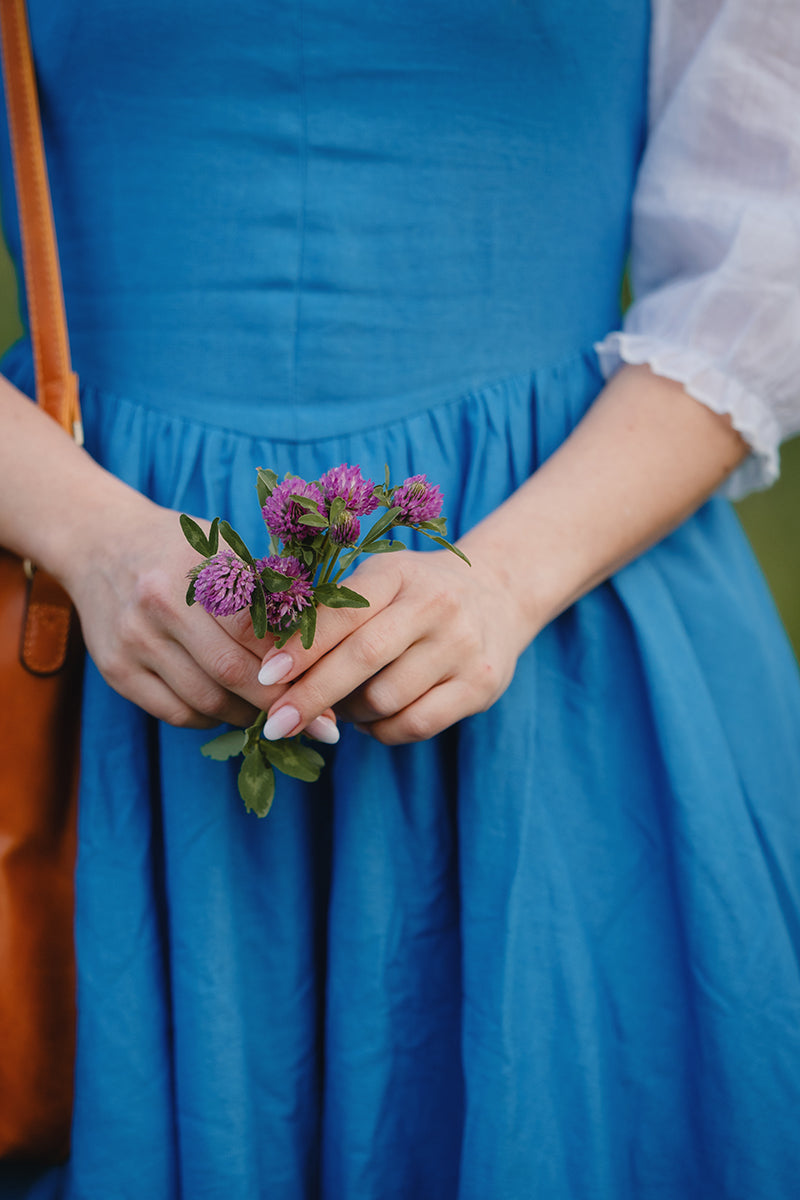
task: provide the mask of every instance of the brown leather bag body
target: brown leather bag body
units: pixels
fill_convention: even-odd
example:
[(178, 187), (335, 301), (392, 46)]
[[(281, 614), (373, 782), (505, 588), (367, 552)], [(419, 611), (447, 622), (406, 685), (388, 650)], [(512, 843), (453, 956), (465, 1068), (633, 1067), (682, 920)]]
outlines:
[(0, 1156), (58, 1162), (68, 1154), (73, 1082), (75, 1023), (73, 924), (73, 884), (77, 787), (80, 685), (80, 645), (72, 635), (65, 663), (56, 675), (35, 676), (20, 660), (21, 634), (28, 609), (34, 639), (57, 646), (62, 642), (61, 609), (47, 604), (37, 612), (28, 604), (31, 587), (46, 593), (45, 577), (38, 573), (29, 587), (19, 558), (0, 551), (0, 725), (3, 750), (0, 759)]
[[(71, 603), (56, 581), (0, 548), (0, 972), (0, 1158), (62, 1161), (69, 1153), (75, 1043), (75, 975), (73, 934), (81, 648)], [(76, 379), (71, 369), (63, 300), (24, 0), (0, 0), (3, 67), (21, 232), (38, 404), (73, 435), (80, 427)]]

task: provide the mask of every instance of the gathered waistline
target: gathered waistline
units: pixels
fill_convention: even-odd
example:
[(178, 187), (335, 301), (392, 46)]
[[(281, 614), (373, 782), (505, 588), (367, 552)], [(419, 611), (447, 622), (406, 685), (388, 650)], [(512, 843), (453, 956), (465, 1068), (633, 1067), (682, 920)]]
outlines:
[[(366, 401), (330, 400), (294, 405), (279, 400), (261, 399), (242, 405), (214, 402), (207, 397), (189, 397), (181, 393), (136, 397), (116, 392), (81, 378), (81, 395), (89, 415), (99, 419), (105, 406), (123, 407), (170, 420), (245, 437), (297, 444), (310, 443), (400, 425), (423, 414), (440, 412), (481, 401), (523, 395), (533, 398), (545, 383), (552, 385), (575, 375), (598, 382), (601, 378), (594, 348), (585, 346), (562, 360), (478, 381), (459, 383)], [(0, 370), (13, 384), (32, 397), (34, 392), (34, 368), (28, 340), (22, 339), (11, 347), (0, 363)]]

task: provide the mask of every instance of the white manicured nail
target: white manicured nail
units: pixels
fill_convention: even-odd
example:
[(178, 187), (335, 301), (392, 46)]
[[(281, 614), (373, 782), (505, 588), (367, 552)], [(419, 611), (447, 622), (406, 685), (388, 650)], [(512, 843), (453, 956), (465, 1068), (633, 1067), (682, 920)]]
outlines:
[(293, 664), (292, 656), (287, 653), (281, 652), (268, 660), (263, 664), (258, 674), (258, 680), (262, 685), (269, 686), (279, 682), (289, 673)]
[(307, 725), (304, 731), (307, 735), (323, 743), (332, 745), (338, 742), (340, 738), (340, 732), (336, 722), (325, 716), (320, 716)]
[(277, 740), (289, 735), (298, 724), (300, 720), (300, 715), (297, 709), (290, 705), (285, 705), (275, 712), (267, 721), (263, 730), (263, 736), (269, 740)]

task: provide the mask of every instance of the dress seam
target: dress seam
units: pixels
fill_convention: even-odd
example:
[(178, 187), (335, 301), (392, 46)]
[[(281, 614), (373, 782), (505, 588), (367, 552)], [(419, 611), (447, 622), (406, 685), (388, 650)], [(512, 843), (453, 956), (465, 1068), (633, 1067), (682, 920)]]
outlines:
[(306, 85), (303, 0), (298, 0), (297, 13), (298, 18), (299, 82), (299, 110), (300, 124), (298, 148), (299, 190), (298, 221), (297, 225), (298, 245), (296, 277), (294, 326), (292, 346), (292, 386), (294, 433), (297, 429), (297, 416), (300, 397), (298, 376), (299, 368), (299, 347), (304, 274), (305, 269), (306, 215), (308, 176), (308, 108), (306, 92)]
[[(101, 411), (112, 402), (160, 419), (187, 427), (226, 434), (252, 442), (265, 440), (277, 444), (295, 444), (322, 443), (407, 424), (419, 417), (444, 411), (479, 399), (490, 392), (525, 383), (533, 392), (542, 376), (548, 373), (558, 373), (582, 363), (597, 370), (596, 357), (591, 346), (585, 346), (557, 361), (530, 365), (520, 370), (478, 381), (431, 403), (415, 407), (404, 413), (343, 429), (331, 434), (310, 433), (303, 437), (254, 432), (179, 411), (170, 411), (144, 398), (138, 398), (109, 389), (84, 377), (80, 381), (80, 392), (83, 400), (95, 395), (101, 402)], [(25, 359), (15, 360), (2, 362), (2, 374), (15, 386), (24, 391), (26, 386), (32, 387), (32, 364)], [(400, 403), (405, 397), (397, 397)]]

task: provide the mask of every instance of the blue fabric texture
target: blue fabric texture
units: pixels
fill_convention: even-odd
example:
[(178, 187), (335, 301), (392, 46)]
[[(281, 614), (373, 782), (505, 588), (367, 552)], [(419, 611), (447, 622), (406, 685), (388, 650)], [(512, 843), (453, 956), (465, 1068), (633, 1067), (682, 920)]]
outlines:
[[(265, 823), (245, 814), (230, 770), (199, 756), (206, 734), (163, 727), (110, 690), (90, 663), (85, 687), (77, 897), (79, 1024), (73, 1156), (58, 1170), (0, 1169), (3, 1200), (626, 1200), (794, 1200), (799, 1182), (800, 682), (787, 642), (732, 509), (714, 498), (670, 537), (567, 610), (524, 653), (511, 686), (496, 706), (427, 743), (388, 750), (346, 727), (318, 788), (285, 781)], [(644, 139), (648, 13), (646, 0), (381, 0), (136, 0), (29, 0), (69, 317), (91, 454), (159, 503), (200, 515), (222, 514), (257, 545), (260, 522), (252, 486), (257, 465), (313, 477), (343, 461), (377, 477), (425, 472), (443, 488), (452, 533), (464, 531), (506, 498), (570, 433), (602, 386), (590, 345), (616, 325), (631, 193)], [(5, 357), (4, 373), (31, 393), (30, 352), (24, 340)], [(1, 163), (8, 242), (19, 249), (7, 151)]]

